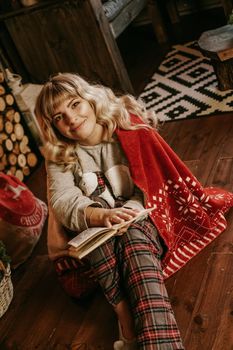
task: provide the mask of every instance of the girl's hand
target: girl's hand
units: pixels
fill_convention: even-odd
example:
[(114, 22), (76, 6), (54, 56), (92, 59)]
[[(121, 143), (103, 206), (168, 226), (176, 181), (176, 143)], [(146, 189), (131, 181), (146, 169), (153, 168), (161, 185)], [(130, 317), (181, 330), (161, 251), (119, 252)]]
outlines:
[(105, 226), (110, 227), (114, 224), (123, 223), (121, 222), (127, 221), (133, 218), (137, 215), (138, 211), (135, 210), (122, 207), (118, 207), (120, 208), (110, 209), (109, 208), (108, 213), (106, 213), (104, 218), (105, 224)]
[(138, 211), (138, 210), (134, 209), (130, 209), (122, 207), (111, 209), (98, 208), (92, 207), (88, 207), (86, 210), (86, 216), (88, 224), (89, 227), (102, 226), (112, 227), (113, 224), (117, 224), (129, 220), (133, 218), (137, 215)]

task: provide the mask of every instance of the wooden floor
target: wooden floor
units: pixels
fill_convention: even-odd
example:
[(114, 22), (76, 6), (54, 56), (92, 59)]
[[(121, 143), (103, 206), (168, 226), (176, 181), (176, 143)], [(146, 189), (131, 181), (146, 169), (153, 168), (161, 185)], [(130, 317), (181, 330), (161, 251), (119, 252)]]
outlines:
[[(46, 250), (46, 225), (41, 238), (30, 259), (13, 273), (14, 291), (14, 298), (7, 312), (0, 320), (0, 350), (10, 349), (15, 350), (63, 350), (67, 349), (80, 350), (111, 350), (113, 341), (118, 337), (115, 315), (100, 292), (85, 302), (80, 303), (69, 298), (63, 291), (58, 283)], [(183, 339), (187, 350), (233, 350), (233, 210), (228, 212), (229, 225), (226, 231), (181, 270), (166, 282), (167, 287)], [(204, 185), (210, 185), (219, 186), (233, 191), (233, 113), (197, 119), (166, 123), (159, 128), (161, 134)], [(46, 186), (45, 171), (43, 165), (33, 174), (27, 184), (38, 197), (45, 200)], [(140, 78), (136, 76), (135, 80), (143, 84)]]

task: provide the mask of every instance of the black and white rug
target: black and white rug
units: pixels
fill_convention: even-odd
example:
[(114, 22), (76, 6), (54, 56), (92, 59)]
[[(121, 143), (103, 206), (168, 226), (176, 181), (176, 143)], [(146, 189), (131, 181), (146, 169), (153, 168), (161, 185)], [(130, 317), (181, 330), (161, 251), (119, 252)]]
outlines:
[(140, 96), (144, 101), (148, 110), (154, 110), (159, 120), (164, 121), (198, 117), (210, 115), (215, 113), (219, 113), (233, 111), (233, 90), (222, 91), (218, 90), (216, 76), (208, 58), (204, 57), (200, 51), (196, 42), (191, 42), (184, 45), (175, 45), (167, 55), (162, 63), (159, 67), (157, 72), (153, 75), (151, 79)]

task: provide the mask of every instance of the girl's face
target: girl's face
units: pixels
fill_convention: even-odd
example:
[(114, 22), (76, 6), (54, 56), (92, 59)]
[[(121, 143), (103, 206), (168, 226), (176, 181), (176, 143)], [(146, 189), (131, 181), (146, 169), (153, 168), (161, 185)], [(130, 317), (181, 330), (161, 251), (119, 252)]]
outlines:
[(104, 127), (97, 123), (96, 118), (94, 111), (89, 102), (85, 100), (80, 97), (69, 97), (59, 105), (53, 116), (53, 120), (52, 122), (56, 129), (64, 136), (69, 139), (73, 140), (77, 140), (78, 143), (82, 145), (94, 145), (100, 143), (102, 140), (103, 128)]

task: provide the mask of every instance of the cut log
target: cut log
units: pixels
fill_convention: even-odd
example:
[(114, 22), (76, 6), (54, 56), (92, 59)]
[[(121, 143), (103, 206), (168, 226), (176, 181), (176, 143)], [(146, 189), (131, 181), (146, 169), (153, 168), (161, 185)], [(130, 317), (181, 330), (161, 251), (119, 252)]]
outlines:
[(5, 130), (7, 134), (11, 134), (12, 133), (14, 128), (12, 122), (8, 121), (5, 123)]
[(24, 154), (28, 153), (29, 151), (30, 153), (30, 149), (27, 144), (26, 144), (21, 141), (19, 144), (20, 152)]
[(12, 123), (14, 119), (14, 116), (15, 110), (11, 108), (10, 109), (6, 111), (5, 115), (7, 120), (11, 121)]
[(4, 82), (4, 77), (3, 72), (0, 71), (0, 83)]
[(24, 135), (19, 145), (20, 147), (21, 154), (22, 153), (24, 154), (30, 152), (30, 148), (28, 147), (28, 143), (29, 141), (27, 136), (25, 135)]
[(17, 161), (17, 157), (14, 153), (10, 153), (8, 156), (8, 163), (13, 166), (16, 165)]
[(31, 168), (36, 166), (37, 162), (37, 158), (35, 154), (31, 152), (27, 154), (27, 163)]
[(6, 165), (7, 167), (8, 162), (7, 164), (7, 158), (6, 154), (4, 154), (1, 159), (1, 160), (5, 167)]
[(22, 170), (24, 175), (27, 176), (30, 174), (30, 168), (27, 166), (25, 166)]
[(22, 168), (26, 166), (27, 162), (26, 158), (24, 154), (19, 154), (18, 157), (17, 161), (18, 165)]
[(20, 114), (20, 113), (16, 111), (14, 114), (14, 119), (15, 123), (19, 123), (21, 119)]
[(7, 151), (12, 151), (13, 149), (13, 141), (12, 143), (11, 138), (10, 140), (9, 138), (5, 140), (5, 147)]
[(20, 154), (19, 143), (18, 142), (14, 142), (13, 151), (14, 154), (19, 155)]
[(0, 84), (0, 95), (4, 95), (5, 94), (5, 90), (4, 86)]
[(17, 169), (16, 166), (11, 166), (10, 169), (11, 174), (14, 175), (15, 175)]
[(18, 169), (17, 168), (15, 175), (20, 181), (23, 181), (24, 177), (22, 170)]
[(1, 160), (0, 162), (0, 171), (4, 171), (5, 169), (5, 165)]
[(14, 103), (14, 98), (12, 94), (9, 94), (5, 95), (5, 100), (7, 105), (12, 106)]
[(24, 135), (21, 142), (25, 144), (26, 146), (29, 142), (29, 140), (27, 136), (25, 135)]
[(2, 132), (1, 134), (0, 132), (0, 144), (2, 144), (8, 137), (6, 133)]
[(16, 135), (13, 133), (11, 133), (10, 136), (11, 139), (14, 143), (16, 140)]
[(4, 116), (0, 115), (0, 131), (3, 131), (4, 127), (4, 124), (3, 117)]
[(0, 111), (4, 111), (6, 107), (6, 105), (5, 101), (3, 97), (0, 97)]
[(4, 150), (2, 145), (0, 145), (0, 157), (1, 159), (4, 154)]
[(24, 135), (24, 130), (21, 124), (18, 123), (14, 125), (14, 132), (16, 136), (17, 141), (18, 140), (22, 140), (22, 139)]

